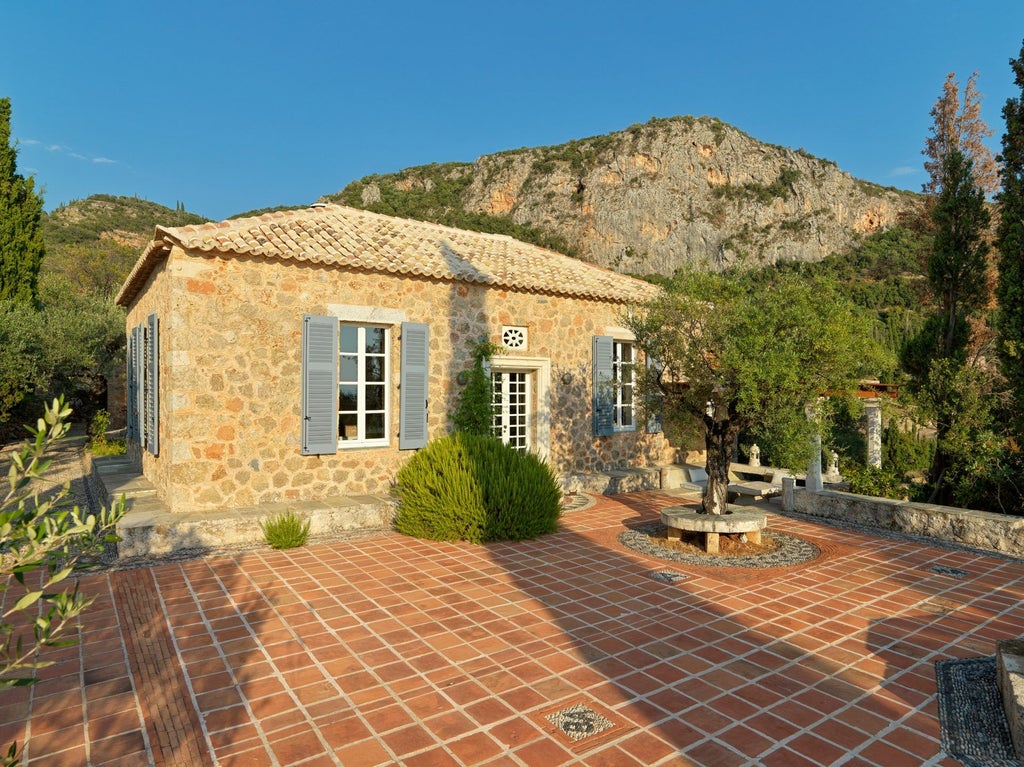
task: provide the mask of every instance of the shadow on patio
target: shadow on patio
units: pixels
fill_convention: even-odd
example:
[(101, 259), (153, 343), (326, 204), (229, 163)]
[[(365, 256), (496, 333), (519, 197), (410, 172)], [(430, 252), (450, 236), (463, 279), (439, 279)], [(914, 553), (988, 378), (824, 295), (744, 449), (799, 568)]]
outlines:
[[(671, 500), (652, 493), (608, 498), (564, 518), (561, 532), (530, 542), (481, 546), (436, 544), (390, 535), (320, 543), (289, 552), (262, 550), (89, 577), (87, 586), (110, 599), (85, 617), (84, 645), (70, 650), (33, 694), (28, 755), (34, 765), (149, 763), (243, 765), (807, 765), (953, 765), (940, 749), (932, 662), (937, 659), (990, 653), (995, 639), (1023, 634), (1024, 564), (774, 517), (772, 527), (813, 541), (824, 554), (806, 565), (760, 571), (694, 567), (645, 557), (622, 547), (615, 538), (628, 525), (650, 520)], [(582, 728), (595, 733), (575, 742), (547, 718), (576, 704), (595, 714)], [(110, 745), (130, 733), (102, 725), (133, 719), (146, 750), (113, 758)], [(24, 725), (17, 705), (2, 708), (5, 737)], [(38, 738), (37, 723), (66, 722), (59, 738)], [(958, 580), (929, 571), (937, 562), (966, 571)], [(650, 577), (659, 570), (674, 570), (686, 578), (669, 584)], [(111, 699), (125, 704), (116, 721), (102, 708)], [(126, 664), (132, 676), (113, 673)]]

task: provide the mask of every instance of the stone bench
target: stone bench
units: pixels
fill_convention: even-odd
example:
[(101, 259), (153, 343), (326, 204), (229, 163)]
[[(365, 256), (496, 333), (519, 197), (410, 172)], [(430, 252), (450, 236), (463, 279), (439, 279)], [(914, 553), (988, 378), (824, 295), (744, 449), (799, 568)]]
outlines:
[(761, 481), (747, 481), (745, 482), (731, 482), (728, 484), (727, 491), (731, 498), (735, 498), (737, 502), (741, 502), (746, 501), (751, 503), (758, 499), (766, 499), (781, 494), (782, 490), (781, 486), (769, 482)]
[(761, 544), (761, 530), (767, 526), (766, 513), (752, 510), (735, 510), (722, 515), (708, 514), (687, 506), (670, 506), (661, 511), (661, 519), (668, 529), (668, 537), (677, 539), (681, 538), (682, 531), (699, 532), (704, 535), (705, 551), (710, 554), (717, 554), (719, 550), (719, 537), (723, 534), (747, 534), (749, 541), (755, 544)]

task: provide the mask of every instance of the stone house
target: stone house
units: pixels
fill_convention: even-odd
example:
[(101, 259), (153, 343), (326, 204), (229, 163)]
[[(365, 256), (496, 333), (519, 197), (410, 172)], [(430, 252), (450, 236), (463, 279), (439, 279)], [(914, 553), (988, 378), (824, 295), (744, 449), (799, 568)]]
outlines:
[(671, 463), (673, 453), (656, 422), (641, 411), (634, 395), (638, 357), (620, 317), (627, 302), (651, 297), (657, 289), (648, 284), (505, 236), (470, 232), (333, 205), (316, 205), (307, 209), (178, 228), (158, 228), (115, 299), (128, 310), (128, 434), (130, 454), (171, 512), (209, 511), (387, 492), (400, 465), (416, 449), (446, 432), (477, 342), (487, 338), (504, 349), (491, 360), (495, 430), (506, 442), (544, 457), (570, 489), (585, 477), (615, 469)]

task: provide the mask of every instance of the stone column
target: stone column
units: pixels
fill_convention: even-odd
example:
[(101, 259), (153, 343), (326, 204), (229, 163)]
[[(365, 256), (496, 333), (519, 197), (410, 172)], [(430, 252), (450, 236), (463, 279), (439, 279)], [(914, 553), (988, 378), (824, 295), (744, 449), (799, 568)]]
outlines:
[(796, 482), (795, 478), (786, 476), (782, 480), (782, 505), (784, 510), (791, 513), (795, 507), (795, 488)]
[(813, 451), (811, 460), (808, 469), (805, 483), (806, 489), (810, 492), (819, 492), (823, 489), (823, 485), (821, 461), (821, 436), (816, 434), (812, 439), (813, 444), (812, 447)]
[(867, 465), (878, 468), (882, 467), (882, 419), (880, 401), (876, 398), (865, 400), (866, 430), (867, 454)]

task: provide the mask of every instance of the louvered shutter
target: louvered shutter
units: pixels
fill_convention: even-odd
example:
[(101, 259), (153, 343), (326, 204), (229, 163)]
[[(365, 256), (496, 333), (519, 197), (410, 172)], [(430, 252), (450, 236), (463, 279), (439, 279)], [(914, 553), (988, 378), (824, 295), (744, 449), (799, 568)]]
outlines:
[(614, 433), (614, 418), (615, 390), (613, 374), (613, 338), (609, 336), (594, 336), (593, 341), (593, 428), (595, 436), (608, 436)]
[(133, 330), (135, 353), (134, 357), (135, 397), (135, 415), (134, 420), (137, 440), (140, 446), (145, 448), (145, 429), (144, 416), (145, 412), (144, 391), (145, 376), (144, 353), (144, 326), (140, 323)]
[(400, 414), (399, 449), (405, 450), (423, 448), (427, 443), (427, 395), (429, 375), (429, 328), (425, 323), (402, 323), (401, 335)]
[(127, 333), (126, 346), (126, 438), (129, 442), (137, 440), (137, 431), (135, 421), (136, 416), (135, 405), (135, 389), (136, 385), (135, 372), (135, 337), (134, 328)]
[(660, 361), (648, 354), (645, 359), (648, 376), (647, 388), (650, 393), (646, 401), (647, 433), (662, 433), (663, 429), (662, 420), (662, 407), (663, 395), (656, 387), (655, 382), (662, 368)]
[(338, 318), (332, 317), (305, 315), (303, 319), (302, 356), (301, 451), (303, 455), (332, 454), (337, 453), (338, 437), (338, 369), (339, 359)]
[(146, 447), (152, 455), (159, 455), (159, 326), (157, 314), (149, 314), (147, 319), (146, 338), (147, 350), (146, 359), (148, 368), (147, 372), (146, 411)]

